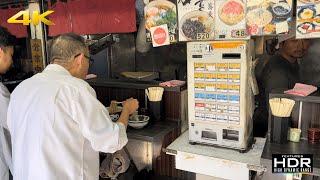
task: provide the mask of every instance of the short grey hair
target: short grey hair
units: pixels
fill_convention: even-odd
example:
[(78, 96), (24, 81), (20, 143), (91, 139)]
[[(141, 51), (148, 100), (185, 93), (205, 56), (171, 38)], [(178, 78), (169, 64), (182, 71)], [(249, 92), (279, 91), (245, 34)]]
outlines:
[(85, 43), (85, 39), (80, 36), (73, 33), (69, 33), (67, 34), (63, 34), (58, 36), (53, 39), (48, 41), (47, 45), (49, 53), (49, 61), (52, 63), (56, 63), (65, 66), (69, 64), (77, 54), (84, 53), (88, 52), (88, 48), (86, 44)]

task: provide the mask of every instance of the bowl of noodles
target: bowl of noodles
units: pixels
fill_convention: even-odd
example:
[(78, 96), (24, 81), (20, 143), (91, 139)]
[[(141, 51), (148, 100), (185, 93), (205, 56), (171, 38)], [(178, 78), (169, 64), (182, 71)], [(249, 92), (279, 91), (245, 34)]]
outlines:
[(180, 23), (180, 34), (181, 34), (188, 40), (198, 40), (197, 35), (198, 37), (199, 34), (207, 36), (205, 38), (207, 39), (212, 38), (214, 31), (214, 21), (213, 17), (210, 16), (209, 13), (202, 11), (193, 11), (186, 14), (181, 18)]
[(145, 26), (148, 31), (152, 27), (158, 26), (160, 25), (167, 24), (169, 31), (169, 32), (174, 33), (176, 29), (177, 25), (177, 18), (176, 5), (173, 3), (169, 1), (163, 0), (154, 0), (156, 1), (152, 1), (144, 8), (146, 22)]

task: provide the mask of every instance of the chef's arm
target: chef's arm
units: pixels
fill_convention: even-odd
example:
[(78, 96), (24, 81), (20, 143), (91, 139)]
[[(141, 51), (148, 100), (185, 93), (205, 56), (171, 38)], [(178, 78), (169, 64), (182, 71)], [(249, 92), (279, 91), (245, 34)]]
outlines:
[(117, 122), (118, 123), (120, 123), (123, 124), (126, 128), (128, 124), (129, 115), (129, 112), (127, 110), (123, 110), (121, 113), (121, 114)]
[(75, 96), (73, 114), (74, 118), (78, 123), (83, 136), (91, 142), (92, 147), (94, 150), (109, 153), (113, 153), (121, 149), (125, 146), (128, 141), (126, 133), (126, 125), (121, 123), (113, 123), (110, 118), (109, 114), (106, 108), (96, 99), (94, 91), (83, 91)]

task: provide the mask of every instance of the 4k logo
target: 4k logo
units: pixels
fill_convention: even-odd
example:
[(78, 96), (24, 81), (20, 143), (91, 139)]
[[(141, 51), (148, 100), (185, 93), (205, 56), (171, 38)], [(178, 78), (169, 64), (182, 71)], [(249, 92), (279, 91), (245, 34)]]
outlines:
[[(30, 18), (29, 11), (21, 11), (16, 14), (7, 20), (8, 23), (14, 24), (18, 24), (20, 23), (27, 26), (28, 25), (30, 25), (30, 23), (36, 26), (37, 25), (41, 22), (49, 26), (50, 25), (54, 25), (54, 23), (47, 19), (46, 20), (46, 16), (47, 16), (53, 13), (55, 11), (50, 10), (45, 12), (41, 14), (40, 15), (39, 11), (33, 11), (31, 18), (30, 20)], [(18, 18), (22, 16), (22, 19), (18, 19)]]

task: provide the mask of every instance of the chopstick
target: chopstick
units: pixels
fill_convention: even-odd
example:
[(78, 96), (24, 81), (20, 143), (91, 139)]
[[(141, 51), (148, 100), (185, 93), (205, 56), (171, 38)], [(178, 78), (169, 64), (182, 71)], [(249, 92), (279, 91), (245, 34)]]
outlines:
[(123, 104), (123, 102), (121, 102), (116, 101), (116, 102), (113, 103), (117, 104)]

